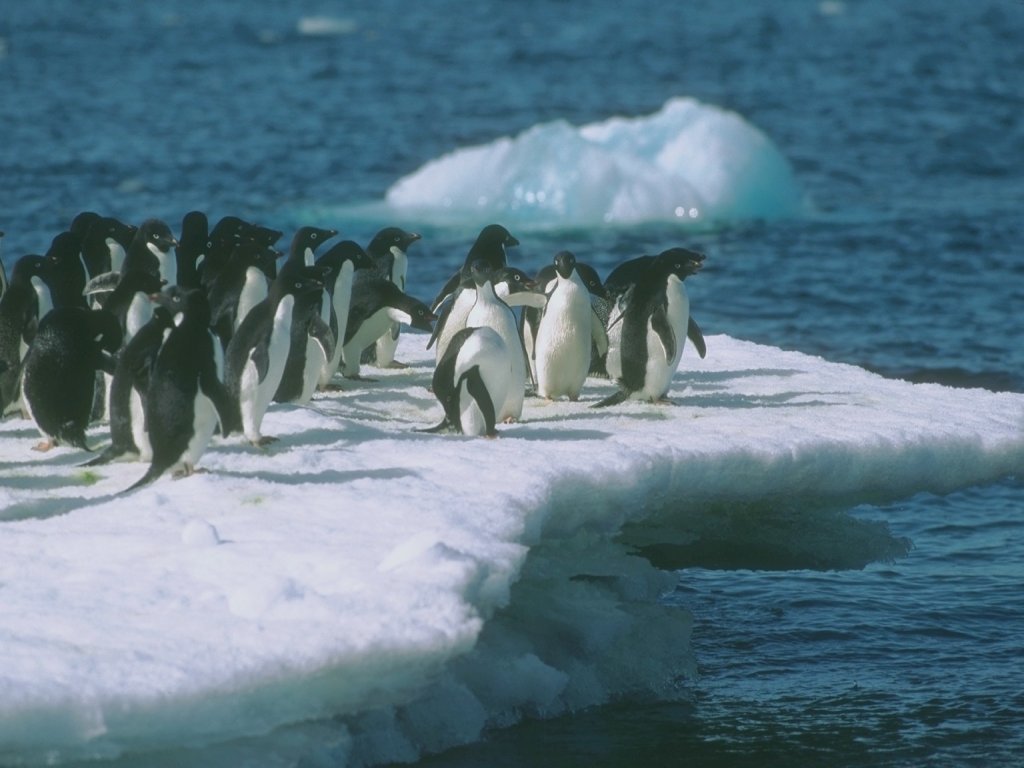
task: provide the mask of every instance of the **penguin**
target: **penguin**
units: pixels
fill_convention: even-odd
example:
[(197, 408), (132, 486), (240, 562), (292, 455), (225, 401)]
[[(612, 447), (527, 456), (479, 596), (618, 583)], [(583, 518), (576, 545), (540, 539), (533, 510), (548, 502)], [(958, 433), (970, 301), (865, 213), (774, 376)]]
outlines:
[(596, 345), (602, 355), (607, 351), (607, 338), (600, 322), (595, 318), (588, 291), (577, 271), (575, 255), (568, 251), (561, 251), (554, 257), (556, 280), (549, 293), (537, 330), (534, 353), (538, 395), (550, 400), (566, 395), (572, 402), (578, 399), (590, 367), (592, 340)]
[(514, 267), (505, 267), (494, 272), (493, 283), (497, 297), (511, 307), (526, 307), (543, 308), (546, 298), (543, 293), (536, 290), (537, 284), (523, 271)]
[(18, 402), (19, 381), (24, 358), (36, 333), (39, 321), (39, 297), (37, 293), (35, 283), (43, 284), (50, 267), (47, 259), (41, 255), (31, 254), (22, 257), (14, 264), (9, 284), (0, 300), (0, 360), (6, 364), (6, 369), (0, 375), (0, 414), (6, 414), (9, 408)]
[[(378, 232), (367, 246), (366, 252), (373, 261), (379, 276), (392, 282), (404, 292), (406, 287), (408, 264), (407, 251), (412, 244), (421, 239), (421, 235), (406, 231), (398, 227), (386, 227)], [(389, 331), (380, 337), (374, 346), (371, 362), (382, 368), (406, 366), (393, 360), (399, 337), (399, 324), (393, 323)]]
[[(609, 274), (605, 281), (605, 288), (607, 292), (609, 312), (616, 302), (639, 278), (656, 257), (648, 255), (644, 255), (621, 263)], [(706, 345), (702, 331), (698, 323), (691, 315), (688, 321), (687, 336), (702, 359), (706, 357)], [(690, 251), (693, 257), (703, 260), (704, 255), (694, 251)], [(608, 321), (606, 317), (606, 326)]]
[(242, 432), (252, 445), (263, 447), (277, 439), (260, 433), (262, 420), (281, 383), (291, 347), (293, 325), (308, 320), (321, 298), (324, 286), (320, 279), (320, 271), (305, 268), (281, 274), (271, 285), (268, 297), (249, 312), (233, 336), (225, 354), (225, 386), (239, 406)]
[(476, 300), (466, 319), (466, 328), (488, 327), (497, 332), (508, 350), (508, 369), (504, 372), (508, 382), (505, 401), (495, 402), (497, 421), (505, 423), (516, 421), (521, 417), (524, 399), (527, 367), (525, 353), (519, 331), (516, 317), (511, 308), (496, 295), (493, 283), (496, 271), (487, 266), (482, 260), (471, 264), (471, 271), (475, 284)]
[(175, 249), (175, 257), (177, 269), (177, 282), (180, 287), (189, 289), (201, 287), (199, 267), (204, 260), (208, 249), (209, 231), (209, 219), (203, 211), (193, 210), (183, 216), (178, 243)]
[(152, 458), (152, 450), (145, 424), (145, 406), (151, 371), (160, 347), (174, 324), (175, 315), (182, 310), (181, 295), (173, 288), (167, 293), (155, 294), (149, 299), (159, 304), (153, 309), (150, 319), (122, 347), (118, 355), (109, 390), (109, 418), (111, 442), (99, 455), (87, 462), (82, 466), (97, 466), (128, 455), (148, 463)]
[(177, 257), (171, 250), (178, 244), (166, 222), (152, 217), (141, 223), (130, 244), (120, 271), (129, 271), (136, 269), (150, 272), (158, 276), (169, 286), (177, 285)]
[(116, 317), (122, 330), (123, 339), (126, 344), (152, 316), (153, 310), (150, 296), (160, 291), (162, 282), (160, 278), (150, 272), (138, 270), (120, 273), (116, 288), (102, 299), (102, 307)]
[(75, 306), (87, 309), (88, 305), (83, 294), (87, 278), (87, 272), (81, 256), (82, 241), (78, 235), (69, 230), (60, 233), (54, 237), (46, 254), (51, 266), (51, 279), (48, 283), (50, 288), (52, 305), (56, 307)]
[(225, 350), (235, 330), (250, 310), (267, 297), (270, 279), (269, 272), (277, 257), (277, 252), (266, 248), (262, 244), (252, 241), (245, 241), (235, 247), (228, 261), (208, 289), (208, 297), (211, 308), (211, 324)]
[(627, 290), (619, 296), (609, 321), (609, 350), (607, 358), (608, 374), (619, 385), (619, 391), (596, 403), (594, 407), (604, 407), (617, 404), (631, 398), (657, 402), (664, 400), (681, 357), (689, 326), (689, 301), (683, 280), (701, 270), (705, 255), (683, 248), (671, 248), (648, 261)]
[(452, 431), (466, 435), (496, 437), (497, 412), (502, 402), (507, 399), (509, 365), (512, 355), (499, 334), (490, 327), (467, 327), (454, 334), (432, 376), (432, 390), (444, 409), (444, 418), (436, 426), (416, 431), (427, 432), (439, 432)]
[(338, 234), (337, 230), (320, 228), (312, 226), (303, 226), (294, 233), (289, 249), (288, 262), (300, 262), (306, 266), (313, 266), (315, 262), (315, 251), (322, 243)]
[(313, 293), (310, 301), (297, 302), (300, 310), (294, 313), (291, 324), (288, 351), (283, 373), (273, 397), (274, 402), (309, 402), (319, 383), (323, 368), (332, 355), (336, 341), (319, 314), (324, 300), (324, 287), (322, 279), (326, 271), (323, 267), (306, 267), (303, 261), (291, 259), (283, 265), (277, 280), (293, 280), (298, 276), (316, 275), (319, 283), (318, 292)]
[(452, 335), (465, 326), (465, 318), (472, 306), (475, 298), (470, 266), (474, 261), (482, 261), (494, 270), (507, 266), (507, 248), (519, 245), (519, 241), (504, 227), (498, 224), (489, 224), (482, 228), (467, 254), (463, 266), (449, 278), (431, 305), (430, 310), (435, 313), (445, 304), (446, 308), (442, 311), (433, 335), (428, 343), (427, 349), (436, 344), (435, 355), (439, 362)]
[[(87, 278), (91, 279), (108, 272), (121, 272), (126, 252), (136, 231), (136, 227), (124, 223), (113, 217), (104, 217), (94, 214), (96, 217), (88, 228), (81, 232), (82, 244), (82, 257), (87, 273)], [(76, 231), (75, 227), (80, 225), (84, 214), (80, 214), (72, 223), (72, 231)]]
[(360, 364), (362, 351), (376, 340), (394, 322), (406, 324), (413, 328), (428, 332), (432, 331), (432, 323), (436, 318), (425, 304), (403, 292), (390, 281), (375, 276), (369, 271), (358, 272), (353, 287), (352, 298), (342, 354), (343, 374), (348, 379), (360, 379)]
[(343, 341), (346, 335), (354, 281), (357, 272), (374, 269), (374, 264), (371, 258), (358, 243), (350, 240), (338, 242), (317, 259), (316, 265), (329, 270), (325, 286), (329, 300), (323, 304), (330, 309), (328, 325), (336, 341), (333, 354), (324, 367), (320, 381), (320, 388), (328, 388), (341, 363), (343, 350)]
[(216, 351), (218, 343), (209, 328), (210, 314), (208, 301), (203, 291), (194, 289), (184, 292), (181, 319), (169, 332), (157, 355), (151, 372), (145, 407), (145, 419), (152, 450), (152, 458), (148, 471), (124, 492), (134, 490), (155, 480), (168, 470), (184, 477), (192, 473), (198, 460), (205, 451), (219, 422), (222, 436), (227, 436), (238, 428), (239, 417), (237, 405), (225, 387), (219, 375)]
[(121, 344), (121, 332), (117, 320), (109, 312), (78, 307), (61, 307), (53, 310), (43, 318), (25, 360), (22, 387), (24, 401), (30, 416), (45, 439), (34, 450), (46, 451), (63, 442), (85, 450), (91, 450), (86, 443), (85, 430), (88, 425), (93, 404), (97, 369), (113, 374), (115, 365), (111, 355)]

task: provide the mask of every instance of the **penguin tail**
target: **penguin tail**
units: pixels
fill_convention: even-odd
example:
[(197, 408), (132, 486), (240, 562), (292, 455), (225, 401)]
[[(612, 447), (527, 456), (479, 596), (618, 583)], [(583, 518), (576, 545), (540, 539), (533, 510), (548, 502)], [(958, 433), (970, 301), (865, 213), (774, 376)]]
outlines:
[(105, 448), (102, 452), (93, 458), (78, 466), (85, 467), (89, 467), (107, 464), (126, 452), (112, 444)]
[(595, 408), (601, 408), (617, 405), (628, 399), (630, 393), (624, 389), (620, 389), (619, 391), (595, 403), (590, 407)]
[(62, 426), (57, 436), (59, 441), (63, 442), (91, 453), (93, 449), (87, 445), (84, 429), (69, 423)]
[(164, 472), (164, 468), (153, 463), (142, 477), (132, 485), (119, 493), (118, 495), (126, 494), (144, 486), (154, 481)]
[(419, 433), (429, 433), (434, 434), (443, 433), (451, 431), (451, 425), (447, 417), (438, 424), (432, 427), (415, 429), (412, 431)]

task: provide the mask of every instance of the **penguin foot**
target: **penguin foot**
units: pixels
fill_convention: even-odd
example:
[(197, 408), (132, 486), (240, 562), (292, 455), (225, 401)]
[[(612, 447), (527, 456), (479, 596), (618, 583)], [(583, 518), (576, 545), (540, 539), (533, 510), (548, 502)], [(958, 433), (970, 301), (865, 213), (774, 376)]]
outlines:
[(207, 470), (197, 469), (193, 466), (185, 463), (182, 468), (176, 472), (172, 474), (172, 479), (178, 480), (192, 475), (198, 473), (203, 473)]
[(408, 369), (410, 366), (407, 364), (396, 360), (392, 360), (390, 364), (385, 367), (391, 369)]
[(362, 382), (375, 383), (379, 381), (378, 379), (369, 377), (365, 377), (358, 374), (354, 375), (345, 375), (344, 379), (345, 378), (354, 381)]
[(329, 383), (318, 387), (319, 391), (324, 392), (334, 392), (343, 391), (344, 388), (341, 385), (333, 383)]
[(652, 400), (653, 404), (663, 406), (675, 406), (678, 404), (671, 399), (665, 396), (662, 397), (653, 401)]
[(262, 436), (255, 440), (250, 441), (252, 445), (258, 448), (263, 448), (273, 443), (277, 442), (279, 438), (272, 436)]
[(514, 424), (519, 422), (518, 418), (514, 416), (509, 416), (504, 419), (502, 423), (507, 424)]
[(51, 438), (41, 441), (31, 448), (32, 450), (37, 452), (44, 453), (49, 451), (56, 447), (57, 443), (54, 439)]

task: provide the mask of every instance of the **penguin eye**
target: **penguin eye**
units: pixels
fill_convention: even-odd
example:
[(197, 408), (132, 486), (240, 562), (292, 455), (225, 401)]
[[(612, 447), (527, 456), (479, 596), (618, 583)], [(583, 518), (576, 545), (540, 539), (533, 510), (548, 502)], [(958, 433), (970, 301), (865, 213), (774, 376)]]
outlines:
[(300, 289), (302, 288), (302, 284), (301, 282), (297, 282), (294, 284), (294, 288), (296, 289)]
[(316, 240), (318, 236), (317, 233), (312, 233), (311, 235), (311, 239), (314, 240)]

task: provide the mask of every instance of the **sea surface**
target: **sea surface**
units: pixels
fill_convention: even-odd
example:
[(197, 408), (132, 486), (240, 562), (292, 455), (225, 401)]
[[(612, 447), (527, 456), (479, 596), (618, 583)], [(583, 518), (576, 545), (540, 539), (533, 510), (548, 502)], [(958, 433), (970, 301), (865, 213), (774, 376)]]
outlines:
[[(215, 218), (231, 212), (286, 231), (306, 222), (339, 227), (344, 235), (365, 241), (379, 223), (359, 219), (360, 205), (382, 200), (391, 184), (433, 158), (558, 119), (577, 124), (649, 114), (680, 95), (734, 111), (765, 133), (791, 164), (806, 201), (800, 214), (779, 219), (523, 230), (513, 262), (533, 270), (567, 247), (605, 273), (622, 258), (684, 244), (708, 254), (706, 270), (689, 282), (692, 309), (707, 334), (725, 334), (856, 364), (895, 378), (1024, 393), (1024, 3), (1013, 0), (780, 0), (772, 3), (684, 2), (400, 2), (228, 2), (0, 0), (0, 226), (4, 261), (42, 250), (79, 210), (93, 209), (133, 222), (155, 215), (179, 227), (182, 214), (199, 207)], [(423, 766), (907, 766), (1024, 765), (1024, 486), (1020, 475), (986, 486), (841, 510), (848, 517), (885, 525), (906, 547), (890, 559), (855, 567), (801, 547), (777, 549), (725, 541), (693, 552), (665, 601), (691, 611), (699, 673), (681, 703), (627, 702), (495, 733), (485, 742), (421, 760)], [(425, 237), (411, 254), (410, 292), (429, 300), (461, 258), (483, 220), (456, 225), (402, 220)], [(808, 535), (791, 508), (768, 502), (745, 516), (752, 529), (790, 527), (793, 541)]]

